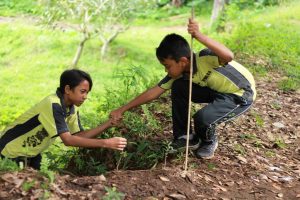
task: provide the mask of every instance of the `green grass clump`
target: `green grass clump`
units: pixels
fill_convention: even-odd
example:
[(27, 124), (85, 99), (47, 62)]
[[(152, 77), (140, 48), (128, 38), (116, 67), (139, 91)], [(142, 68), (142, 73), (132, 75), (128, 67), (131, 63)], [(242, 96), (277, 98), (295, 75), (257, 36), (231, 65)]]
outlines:
[(234, 52), (239, 52), (243, 55), (238, 59), (250, 68), (255, 68), (258, 70), (258, 74), (265, 74), (265, 68), (269, 71), (272, 70), (284, 72), (289, 78), (289, 80), (282, 80), (280, 87), (285, 90), (294, 90), (299, 89), (300, 85), (300, 25), (300, 4), (295, 2), (288, 5), (287, 4), (283, 4), (280, 9), (277, 7), (267, 9), (247, 20), (245, 19), (237, 23), (231, 31), (231, 35), (226, 38), (226, 42)]

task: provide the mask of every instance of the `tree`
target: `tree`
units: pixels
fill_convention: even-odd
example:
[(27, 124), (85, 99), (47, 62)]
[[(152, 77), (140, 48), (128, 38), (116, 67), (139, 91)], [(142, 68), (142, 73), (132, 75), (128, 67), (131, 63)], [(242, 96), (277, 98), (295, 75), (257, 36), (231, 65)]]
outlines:
[(219, 17), (221, 12), (224, 10), (225, 3), (228, 3), (228, 0), (214, 0), (213, 8), (211, 16), (210, 25), (211, 28), (213, 25)]
[(93, 37), (98, 37), (102, 41), (101, 54), (101, 58), (103, 58), (106, 52), (108, 46), (119, 34), (127, 29), (132, 21), (137, 15), (141, 8), (145, 9), (146, 7), (151, 6), (151, 1), (143, 0), (43, 0), (41, 1), (45, 8), (45, 12), (44, 17), (48, 24), (54, 24), (61, 20), (65, 20), (69, 23), (73, 23), (77, 26), (70, 26), (75, 30), (81, 34), (81, 38), (71, 66), (72, 68), (76, 68), (86, 42)]

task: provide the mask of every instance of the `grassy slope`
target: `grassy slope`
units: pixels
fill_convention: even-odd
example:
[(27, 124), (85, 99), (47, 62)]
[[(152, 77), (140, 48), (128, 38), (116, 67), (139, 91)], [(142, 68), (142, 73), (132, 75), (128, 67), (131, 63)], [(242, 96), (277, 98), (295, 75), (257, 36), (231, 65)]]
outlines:
[(260, 59), (264, 59), (270, 65), (275, 68), (286, 72), (288, 76), (294, 78), (299, 84), (300, 76), (300, 25), (300, 6), (299, 2), (294, 2), (287, 5), (283, 5), (279, 8), (270, 8), (261, 12), (257, 15), (251, 17), (251, 21), (243, 19), (241, 24), (233, 31), (229, 44), (235, 51), (253, 55)]
[[(58, 30), (53, 31), (21, 19), (8, 23), (0, 23), (0, 98), (1, 105), (0, 116), (0, 130), (23, 112), (45, 96), (55, 91), (60, 73), (66, 68), (71, 61), (75, 52), (79, 38), (77, 34), (71, 31), (62, 32)], [(97, 116), (95, 109), (104, 92), (104, 87), (108, 88), (113, 87), (114, 81), (113, 75), (116, 70), (123, 69), (135, 65), (144, 67), (159, 78), (164, 73), (159, 64), (156, 60), (154, 54), (155, 49), (164, 35), (171, 32), (175, 32), (183, 35), (188, 39), (184, 26), (188, 15), (184, 14), (161, 22), (145, 20), (147, 26), (143, 26), (143, 20), (138, 20), (137, 25), (118, 37), (112, 45), (110, 54), (105, 61), (99, 61), (99, 42), (96, 38), (87, 42), (80, 64), (81, 68), (91, 73), (95, 83), (93, 91), (90, 96), (90, 100), (82, 106), (83, 113), (89, 113), (89, 116)], [(299, 26), (300, 16), (300, 3), (294, 3), (288, 7), (269, 9), (252, 17), (250, 22), (244, 20), (250, 16), (240, 19), (241, 23), (233, 22), (240, 25), (232, 29), (231, 34), (213, 35), (212, 36), (224, 41), (236, 52), (240, 52), (251, 55), (271, 59), (271, 64), (285, 70), (299, 79), (299, 52), (300, 30)], [(204, 23), (209, 17), (200, 17), (197, 19)], [(2, 15), (19, 15), (7, 11)], [(281, 62), (289, 63), (282, 67)], [(254, 63), (246, 63), (251, 67)]]

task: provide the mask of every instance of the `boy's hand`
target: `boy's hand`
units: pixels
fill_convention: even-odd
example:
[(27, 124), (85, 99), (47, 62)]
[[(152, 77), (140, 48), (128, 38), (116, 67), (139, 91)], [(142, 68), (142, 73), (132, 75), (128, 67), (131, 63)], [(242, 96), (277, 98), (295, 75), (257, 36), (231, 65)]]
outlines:
[(189, 19), (188, 28), (187, 28), (189, 35), (190, 33), (192, 37), (197, 38), (199, 35), (200, 34), (199, 27), (198, 23), (194, 20), (190, 18)]
[(119, 109), (112, 111), (110, 114), (110, 119), (112, 124), (114, 125), (118, 125), (122, 120), (123, 116), (121, 115), (124, 113), (119, 110), (121, 109)]
[(118, 137), (114, 137), (112, 138), (106, 139), (107, 141), (107, 148), (109, 148), (122, 151), (126, 146), (127, 145), (127, 141), (126, 138)]

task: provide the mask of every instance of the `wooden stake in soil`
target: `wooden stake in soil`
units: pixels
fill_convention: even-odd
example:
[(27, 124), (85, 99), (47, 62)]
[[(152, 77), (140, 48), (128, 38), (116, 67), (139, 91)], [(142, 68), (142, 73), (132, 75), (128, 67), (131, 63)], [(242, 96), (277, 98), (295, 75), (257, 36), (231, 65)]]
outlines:
[[(188, 155), (189, 151), (188, 152), (190, 133), (190, 129), (191, 111), (191, 106), (192, 88), (192, 84), (193, 66), (193, 36), (191, 36), (190, 49), (190, 67), (189, 84), (189, 97), (188, 112), (187, 129), (187, 133), (186, 146), (185, 163), (184, 172), (183, 174), (184, 178), (187, 172), (188, 159)], [(194, 8), (192, 5), (191, 14), (191, 18), (194, 19)]]

